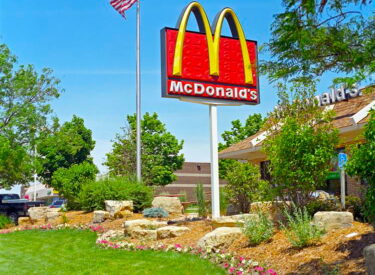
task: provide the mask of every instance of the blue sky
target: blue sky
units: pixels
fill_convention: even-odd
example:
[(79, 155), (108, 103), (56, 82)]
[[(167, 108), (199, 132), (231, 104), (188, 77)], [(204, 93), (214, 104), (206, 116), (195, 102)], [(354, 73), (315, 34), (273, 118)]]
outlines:
[[(40, 0), (0, 0), (0, 42), (8, 45), (14, 54), (18, 55), (20, 64), (34, 64), (37, 70), (46, 67), (53, 68), (55, 76), (61, 80), (60, 86), (66, 90), (60, 98), (52, 103), (55, 114), (63, 121), (70, 120), (74, 114), (84, 118), (86, 124), (93, 132), (93, 136), (97, 143), (93, 155), (96, 163), (102, 172), (106, 170), (101, 164), (111, 148), (111, 141), (124, 125), (126, 114), (135, 113), (135, 7), (128, 11), (126, 21), (109, 5), (109, 0), (66, 0), (62, 1)], [(161, 98), (160, 81), (160, 29), (166, 26), (174, 27), (181, 11), (189, 0), (142, 0), (141, 14), (142, 18), (142, 112), (157, 112), (170, 131), (180, 139), (185, 140), (184, 153), (187, 161), (209, 161), (209, 115), (207, 106), (181, 102), (175, 99)], [(235, 10), (243, 26), (248, 39), (256, 40), (261, 44), (270, 39), (270, 26), (273, 20), (273, 15), (281, 11), (281, 0), (202, 0), (201, 3), (205, 8), (211, 21), (223, 7), (230, 6)], [(277, 100), (275, 91), (265, 78), (260, 79), (261, 94), (261, 104), (257, 106), (220, 107), (218, 111), (219, 125), (219, 134), (230, 127), (230, 122), (235, 119), (245, 119), (248, 115), (258, 112), (265, 114), (272, 109)], [(320, 89), (327, 89), (328, 80), (320, 84)], [(192, 19), (189, 27), (193, 30), (198, 29)], [(227, 28), (224, 34), (230, 34)]]

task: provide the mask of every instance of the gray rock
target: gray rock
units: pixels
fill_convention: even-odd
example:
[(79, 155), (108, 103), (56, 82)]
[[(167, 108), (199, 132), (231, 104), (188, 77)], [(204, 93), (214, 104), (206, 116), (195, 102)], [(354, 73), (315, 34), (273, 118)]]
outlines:
[(47, 210), (50, 208), (46, 207), (32, 207), (28, 209), (28, 211), (29, 217), (33, 220), (39, 220), (41, 219), (45, 220), (46, 218)]
[(314, 214), (313, 220), (313, 224), (319, 227), (328, 231), (332, 230), (345, 228), (350, 227), (351, 227), (354, 220), (353, 215), (352, 213), (348, 212), (323, 211), (322, 212), (318, 212)]
[(152, 207), (159, 207), (164, 209), (169, 212), (167, 213), (174, 214), (181, 214), (183, 211), (183, 207), (179, 199), (175, 197), (155, 197), (153, 201), (152, 202)]
[(60, 217), (60, 212), (54, 211), (48, 211), (46, 214), (46, 222), (50, 222), (54, 221)]
[(375, 243), (364, 248), (363, 255), (364, 253), (365, 263), (368, 275), (375, 275)]
[(242, 236), (243, 236), (243, 234), (240, 228), (234, 227), (220, 227), (211, 232), (207, 234), (198, 241), (198, 246), (204, 248), (228, 248), (231, 243), (235, 240)]

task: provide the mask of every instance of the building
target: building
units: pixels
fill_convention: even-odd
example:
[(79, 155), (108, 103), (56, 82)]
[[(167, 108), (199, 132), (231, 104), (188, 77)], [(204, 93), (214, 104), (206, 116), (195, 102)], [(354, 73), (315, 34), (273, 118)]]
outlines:
[[(335, 117), (333, 121), (333, 126), (339, 130), (339, 145), (336, 152), (344, 152), (349, 145), (356, 143), (360, 143), (364, 141), (363, 134), (363, 128), (369, 118), (369, 111), (375, 108), (375, 86), (369, 88), (371, 92), (365, 94), (361, 92), (355, 97), (349, 97), (342, 96), (341, 100), (336, 99), (324, 101), (325, 108), (335, 111)], [(267, 136), (266, 131), (259, 131), (259, 132), (232, 146), (223, 150), (219, 154), (219, 158), (226, 159), (235, 159), (248, 161), (259, 166), (260, 171), (263, 179), (269, 179), (268, 171), (267, 167), (269, 163), (265, 154), (262, 150), (262, 143)], [(333, 163), (330, 174), (327, 177), (325, 190), (336, 195), (340, 193), (340, 178), (337, 163)], [(365, 183), (360, 179), (352, 178), (346, 175), (346, 191), (348, 195), (352, 195), (361, 196), (361, 191)], [(327, 98), (328, 93), (324, 93), (321, 98)]]
[[(163, 194), (164, 195), (177, 195), (179, 194), (186, 195), (186, 199), (189, 201), (196, 201), (195, 189), (197, 184), (202, 183), (207, 196), (209, 196), (211, 191), (211, 170), (210, 163), (186, 162), (183, 165), (182, 169), (176, 171), (175, 174), (177, 177), (177, 181), (174, 182), (163, 187), (158, 187), (156, 191), (157, 195)], [(224, 186), (226, 181), (220, 180), (220, 186)]]

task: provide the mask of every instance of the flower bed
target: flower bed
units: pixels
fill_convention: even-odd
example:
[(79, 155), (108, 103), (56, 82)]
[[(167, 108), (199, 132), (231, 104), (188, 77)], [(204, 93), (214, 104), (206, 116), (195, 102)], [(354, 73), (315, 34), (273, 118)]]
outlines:
[(129, 251), (143, 250), (162, 251), (172, 251), (178, 253), (188, 253), (196, 255), (213, 263), (227, 270), (229, 274), (244, 275), (278, 275), (274, 270), (265, 268), (260, 266), (259, 263), (247, 258), (236, 256), (223, 250), (213, 249), (203, 249), (198, 247), (188, 246), (183, 246), (179, 244), (171, 245), (158, 245), (154, 246), (140, 245), (136, 245), (130, 242), (123, 241), (113, 242), (104, 238), (99, 237), (96, 244), (105, 249), (121, 249)]
[(163, 251), (172, 251), (176, 253), (188, 253), (196, 255), (213, 263), (227, 270), (229, 274), (244, 275), (278, 275), (273, 269), (267, 269), (259, 265), (259, 263), (248, 258), (236, 256), (223, 250), (213, 249), (204, 249), (193, 246), (183, 246), (179, 244), (171, 245), (157, 245), (153, 246), (141, 245), (136, 245), (132, 243), (124, 241), (113, 242), (105, 238), (102, 238), (100, 234), (104, 232), (103, 227), (90, 225), (91, 226), (83, 225), (75, 225), (63, 224), (55, 226), (48, 224), (46, 225), (37, 225), (20, 227), (13, 229), (0, 230), (0, 234), (7, 234), (18, 231), (35, 230), (62, 230), (66, 229), (79, 230), (89, 230), (97, 233), (99, 236), (96, 243), (99, 247), (106, 249), (120, 249), (130, 251), (142, 250)]

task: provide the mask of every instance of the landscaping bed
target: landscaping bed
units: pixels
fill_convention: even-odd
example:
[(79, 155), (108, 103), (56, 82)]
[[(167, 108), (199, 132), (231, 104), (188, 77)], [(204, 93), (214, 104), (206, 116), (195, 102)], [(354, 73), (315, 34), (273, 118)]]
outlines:
[[(352, 227), (334, 230), (326, 233), (318, 244), (313, 246), (300, 249), (293, 248), (282, 231), (276, 231), (270, 242), (262, 243), (256, 246), (250, 246), (246, 238), (242, 237), (233, 242), (225, 251), (240, 256), (255, 260), (262, 266), (267, 268), (271, 268), (281, 274), (365, 274), (364, 260), (362, 255), (364, 247), (375, 242), (375, 233), (373, 227), (364, 223), (354, 222)], [(183, 222), (178, 225), (187, 226), (190, 230), (184, 234), (177, 237), (151, 241), (142, 241), (125, 237), (115, 240), (118, 241), (124, 241), (139, 246), (156, 247), (162, 245), (169, 246), (173, 246), (177, 244), (183, 247), (191, 247), (196, 246), (198, 240), (214, 229), (210, 220), (203, 220), (192, 222)], [(115, 220), (108, 220), (96, 226), (100, 231), (117, 230), (123, 230), (124, 221), (131, 220), (144, 219), (143, 215), (139, 214), (134, 214), (133, 216)], [(85, 213), (78, 211), (72, 211), (65, 214), (68, 224), (74, 225), (85, 224), (90, 224), (92, 217), (92, 213)], [(183, 215), (174, 215), (167, 218), (158, 219), (154, 218), (148, 220), (161, 221), (167, 221), (173, 219), (182, 219)]]

